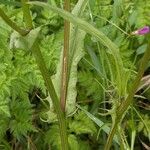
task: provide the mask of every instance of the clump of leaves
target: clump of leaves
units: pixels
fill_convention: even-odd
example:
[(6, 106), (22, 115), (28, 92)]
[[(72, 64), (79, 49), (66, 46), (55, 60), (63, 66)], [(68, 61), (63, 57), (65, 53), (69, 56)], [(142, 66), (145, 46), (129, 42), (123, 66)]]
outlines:
[[(0, 50), (0, 73), (1, 71), (0, 80), (0, 115), (2, 119), (0, 121), (2, 125), (0, 127), (0, 141), (4, 141), (6, 135), (6, 131), (10, 131), (15, 139), (21, 139), (24, 137), (26, 138), (28, 134), (36, 131), (36, 130), (32, 122), (33, 120), (32, 116), (33, 114), (33, 107), (30, 102), (37, 103), (31, 98), (35, 97), (31, 96), (34, 89), (40, 89), (41, 92), (46, 95), (46, 90), (42, 76), (36, 64), (30, 51), (19, 48), (15, 48), (11, 42), (16, 40), (14, 36), (9, 32), (11, 32), (8, 26), (0, 26), (0, 28), (2, 31), (0, 35), (0, 43), (1, 41)], [(55, 72), (56, 65), (58, 58), (59, 48), (61, 44), (60, 40), (62, 34), (60, 31), (59, 33), (50, 37), (45, 38), (42, 40), (41, 47), (44, 57), (44, 59), (51, 75)], [(1, 25), (4, 23), (1, 21)], [(8, 40), (11, 44), (9, 45)]]
[[(68, 137), (70, 149), (73, 150), (84, 150), (89, 149), (91, 148), (85, 140), (81, 138), (81, 137), (85, 135), (94, 136), (96, 134), (97, 130), (94, 123), (88, 118), (86, 114), (81, 111), (78, 111), (73, 117), (69, 119), (69, 133)], [(58, 133), (59, 128), (57, 124), (56, 126), (55, 124), (49, 127), (51, 128), (46, 132), (45, 137), (45, 144), (50, 144), (52, 149), (54, 149), (59, 150), (61, 145), (60, 144), (60, 140), (59, 131)]]
[(21, 140), (21, 136), (26, 136), (28, 132), (35, 131), (36, 131), (35, 127), (32, 124), (32, 108), (30, 102), (24, 99), (25, 100), (21, 99), (15, 99), (15, 100), (11, 102), (10, 111), (11, 109), (11, 118), (9, 126), (10, 126), (10, 130), (14, 136), (15, 137), (19, 140), (20, 138)]
[[(138, 132), (143, 132), (145, 137), (148, 137), (150, 141), (150, 128), (149, 127), (150, 127), (150, 118), (148, 114), (143, 115), (142, 119), (143, 119), (143, 121), (141, 121), (138, 123), (138, 129), (137, 128)], [(145, 126), (146, 126), (146, 127)], [(147, 128), (148, 127), (148, 128)], [(147, 130), (148, 129), (148, 130)]]

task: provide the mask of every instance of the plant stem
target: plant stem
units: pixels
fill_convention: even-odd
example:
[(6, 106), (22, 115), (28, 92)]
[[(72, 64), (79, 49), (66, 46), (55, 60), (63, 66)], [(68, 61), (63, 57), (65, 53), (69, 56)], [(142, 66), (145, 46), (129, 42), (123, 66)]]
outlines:
[(68, 150), (68, 143), (67, 130), (66, 119), (64, 114), (61, 109), (58, 97), (57, 96), (57, 95), (52, 82), (49, 74), (43, 59), (40, 49), (38, 45), (38, 41), (37, 41), (33, 44), (32, 49), (32, 51), (35, 57), (37, 63), (41, 72), (47, 88), (53, 103), (55, 111), (56, 111), (59, 123), (60, 129), (60, 133), (62, 148), (62, 150)]
[(149, 61), (150, 57), (150, 43), (149, 43), (142, 59), (141, 60), (140, 66), (138, 72), (137, 76), (133, 83), (128, 96), (126, 100), (122, 102), (122, 103), (119, 107), (117, 113), (117, 115), (115, 123), (112, 127), (112, 129), (109, 135), (106, 143), (105, 150), (109, 150), (111, 146), (114, 135), (116, 131), (118, 125), (125, 114), (128, 108), (132, 102), (133, 100), (133, 98), (137, 90), (140, 83), (142, 77)]
[(21, 0), (23, 12), (24, 14), (23, 13), (24, 20), (26, 24), (27, 29), (30, 30), (33, 28), (32, 18), (30, 14), (30, 11), (29, 4), (26, 3), (30, 0)]
[[(69, 57), (68, 59), (69, 55), (69, 43), (70, 27), (70, 21), (69, 23), (66, 19), (64, 22), (64, 42), (63, 57), (62, 68), (61, 83), (61, 97), (60, 95), (61, 107), (62, 111), (65, 112), (66, 104), (67, 91), (68, 83), (68, 63)], [(69, 11), (70, 11), (70, 0), (65, 0), (64, 3), (64, 10)]]
[(0, 17), (13, 29), (23, 36), (27, 35), (29, 32), (30, 31), (22, 29), (18, 26), (12, 21), (11, 20), (4, 12), (0, 7)]
[[(37, 39), (33, 45), (32, 47), (32, 51), (35, 57), (37, 64), (38, 65), (44, 80), (48, 91), (52, 100), (54, 108), (57, 114), (58, 122), (59, 120), (60, 134), (62, 150), (68, 150), (68, 142), (67, 127), (65, 115), (66, 114), (62, 112), (60, 105), (59, 100), (58, 98), (53, 84), (48, 71), (45, 64), (44, 60), (42, 56), (42, 54), (40, 50), (38, 39)], [(31, 29), (33, 28), (32, 19), (30, 14), (30, 10), (28, 5), (25, 3), (29, 1), (27, 0), (22, 0), (23, 10), (24, 17), (26, 25), (29, 29)]]

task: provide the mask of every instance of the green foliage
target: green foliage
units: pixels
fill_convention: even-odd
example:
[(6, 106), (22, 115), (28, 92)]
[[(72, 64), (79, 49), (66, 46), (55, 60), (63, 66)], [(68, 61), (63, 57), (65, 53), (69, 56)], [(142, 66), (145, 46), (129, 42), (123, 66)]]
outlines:
[[(26, 55), (22, 53), (18, 50), (14, 51), (9, 50), (8, 46), (7, 48), (8, 33), (6, 29), (5, 34), (5, 35), (1, 34), (1, 53), (0, 57), (1, 63), (0, 61), (1, 77), (0, 75), (1, 80), (0, 85), (1, 85), (0, 94), (0, 114), (1, 118), (0, 123), (1, 121), (0, 134), (0, 138), (2, 141), (6, 131), (6, 130), (10, 129), (13, 133), (14, 137), (18, 138), (19, 140), (20, 136), (27, 135), (27, 132), (35, 130), (32, 124), (32, 120), (31, 116), (32, 112), (31, 106), (28, 99), (28, 95), (27, 93), (33, 85), (28, 80), (29, 76), (28, 75), (30, 71), (30, 66), (27, 62), (29, 62), (29, 58), (28, 55), (25, 59), (22, 57)], [(25, 61), (22, 60), (26, 60), (26, 63)]]
[(69, 140), (68, 141), (70, 146), (70, 150), (79, 150), (80, 148), (79, 147), (80, 145), (79, 144), (76, 136), (72, 134), (69, 134), (68, 138)]
[(106, 20), (102, 20), (100, 22), (98, 17), (100, 16), (101, 17), (105, 17), (103, 18), (109, 19), (111, 16), (112, 10), (113, 8), (111, 4), (110, 5), (111, 1), (112, 0), (108, 0), (102, 1), (104, 0), (101, 0), (97, 1), (89, 1), (89, 5), (92, 13), (93, 15), (93, 22), (95, 22), (98, 29), (99, 28), (100, 28), (107, 24)]
[(0, 0), (0, 4), (3, 4), (13, 6), (19, 6), (22, 5), (18, 2), (6, 0)]
[(36, 25), (37, 26), (45, 24), (47, 26), (44, 26), (43, 31), (44, 34), (48, 34), (48, 35), (56, 32), (62, 27), (63, 23), (62, 17), (61, 19), (58, 14), (54, 13), (51, 11), (45, 9), (37, 8), (39, 7), (34, 7), (32, 8), (34, 19), (34, 21)]
[[(39, 70), (31, 53), (11, 46), (12, 42), (10, 45), (13, 49), (9, 49), (8, 41), (10, 32), (8, 27), (6, 26), (0, 28), (2, 31), (0, 35), (1, 36), (0, 41), (1, 42), (0, 47), (0, 69), (1, 73), (0, 78), (0, 114), (1, 118), (0, 122), (1, 122), (0, 133), (0, 137), (1, 141), (6, 133), (6, 130), (10, 129), (14, 137), (18, 139), (22, 138), (23, 136), (27, 136), (28, 132), (32, 132), (36, 131), (32, 123), (32, 119), (33, 111), (29, 100), (29, 96), (36, 87), (41, 90), (43, 94), (46, 94), (46, 90), (43, 79)], [(62, 34), (60, 32), (54, 36), (48, 37), (43, 40), (41, 45), (44, 56), (45, 61), (52, 75), (54, 73), (56, 64), (58, 59), (58, 55), (59, 49), (61, 42), (59, 42)], [(15, 40), (11, 35), (11, 41)], [(33, 42), (33, 38), (32, 41), (30, 40), (29, 42)]]
[(70, 150), (90, 150), (91, 148), (88, 142), (86, 141), (81, 140), (77, 139), (77, 136), (72, 134), (69, 134), (69, 138)]
[[(33, 125), (32, 124), (32, 112), (33, 114), (32, 110), (31, 105), (28, 100), (27, 98), (25, 99), (16, 99), (13, 101), (11, 103), (10, 109), (12, 113), (11, 114), (11, 119), (9, 124), (10, 128), (10, 130), (17, 139), (20, 139), (22, 135), (23, 136), (26, 136), (27, 134), (27, 132), (36, 131)], [(28, 97), (27, 94), (26, 97)]]
[(59, 132), (59, 128), (58, 125), (54, 125), (49, 128), (51, 129), (47, 131), (45, 135), (45, 143), (46, 143), (50, 144), (53, 148), (54, 149), (58, 150), (61, 149), (61, 144)]
[[(150, 125), (150, 118), (148, 114), (147, 114), (142, 117), (143, 121), (144, 122), (140, 121), (138, 124), (138, 129), (137, 127), (138, 132), (143, 132), (146, 137), (150, 138), (150, 127), (149, 129)], [(146, 124), (146, 128), (145, 126)], [(147, 131), (147, 129), (148, 129), (148, 130)]]
[[(69, 119), (69, 133), (68, 138), (70, 150), (86, 150), (90, 149), (90, 146), (78, 136), (81, 135), (87, 134), (92, 136), (96, 134), (97, 130), (94, 124), (82, 111), (78, 111), (78, 113), (74, 115), (74, 117)], [(52, 125), (51, 125), (49, 130), (46, 132), (45, 137), (45, 144), (47, 144), (51, 145), (52, 150), (60, 150), (61, 148), (60, 142), (59, 129), (58, 125), (54, 125), (56, 124)]]
[(62, 46), (60, 45), (62, 45), (62, 41), (61, 40), (63, 37), (62, 30), (59, 31), (55, 34), (51, 34), (51, 36), (48, 36), (48, 35), (41, 41), (41, 45), (40, 47), (43, 54), (43, 57), (45, 61), (46, 65), (49, 70), (52, 76), (56, 71), (56, 67), (59, 60), (59, 57)]
[(34, 29), (31, 31), (30, 32), (30, 33), (25, 36), (18, 35), (20, 34), (15, 32), (13, 33), (12, 34), (10, 40), (10, 48), (13, 49), (20, 49), (28, 51), (31, 50), (32, 47), (35, 41), (39, 35), (41, 30), (41, 27), (37, 27), (39, 28)]
[(4, 136), (6, 131), (7, 131), (8, 128), (9, 118), (8, 119), (5, 115), (5, 117), (0, 114), (1, 119), (0, 120), (1, 125), (0, 128), (0, 142), (2, 142)]
[(2, 141), (3, 145), (0, 145), (0, 148), (4, 150), (10, 150), (11, 148), (11, 147), (7, 141), (5, 140)]
[(74, 115), (74, 121), (70, 121), (69, 124), (70, 132), (73, 132), (77, 134), (84, 134), (88, 133), (86, 134), (92, 134), (92, 136), (95, 132), (96, 134), (96, 128), (94, 124), (90, 119), (91, 118), (88, 118), (82, 111)]
[[(16, 144), (20, 145), (26, 149), (32, 149), (33, 144), (38, 149), (51, 149), (57, 150), (61, 149), (60, 143), (59, 128), (56, 122), (49, 124), (47, 122), (56, 121), (56, 115), (49, 97), (44, 101), (43, 97), (47, 97), (47, 91), (42, 76), (32, 55), (32, 51), (29, 51), (37, 37), (39, 38), (40, 47), (45, 62), (49, 72), (49, 76), (52, 76), (58, 95), (60, 87), (61, 80), (60, 76), (61, 72), (63, 33), (63, 20), (59, 15), (71, 21), (74, 25), (71, 24), (70, 57), (70, 71), (67, 102), (67, 114), (72, 113), (68, 120), (68, 129), (69, 133), (68, 137), (70, 150), (80, 150), (103, 149), (102, 140), (103, 144), (106, 140), (106, 134), (110, 132), (110, 116), (106, 117), (96, 114), (98, 113), (102, 114), (99, 108), (103, 109), (106, 115), (111, 115), (113, 121), (118, 113), (118, 107), (127, 96), (130, 90), (130, 86), (136, 74), (136, 69), (139, 65), (139, 61), (145, 50), (147, 44), (144, 36), (134, 37), (129, 34), (141, 26), (149, 25), (150, 17), (149, 13), (150, 5), (149, 0), (124, 0), (118, 0), (114, 1), (110, 0), (91, 0), (85, 9), (87, 1), (85, 0), (85, 4), (82, 8), (77, 0), (72, 0), (72, 7), (78, 2), (72, 12), (73, 16), (59, 9), (55, 9), (53, 6), (63, 7), (63, 1), (55, 0), (48, 0), (50, 7), (53, 11), (44, 9), (36, 6), (31, 6), (34, 25), (37, 29), (41, 28), (40, 34), (34, 34), (35, 30), (32, 30), (26, 37), (22, 37), (14, 32), (0, 19), (0, 119), (0, 149), (11, 149)], [(137, 122), (137, 113), (128, 125), (129, 118), (122, 120), (125, 127), (120, 130), (118, 135), (123, 141), (118, 141), (117, 134), (114, 139), (116, 143), (130, 145), (128, 133), (131, 133), (131, 142), (134, 146), (134, 139), (138, 146), (139, 139), (133, 134), (138, 132), (138, 136), (146, 143), (148, 138), (150, 137), (149, 133), (150, 119), (146, 109), (138, 112), (139, 122)], [(20, 26), (24, 27), (22, 12), (19, 0), (7, 1), (0, 0), (1, 6), (12, 20), (14, 20)], [(90, 112), (75, 111), (77, 101), (89, 108)], [(99, 143), (95, 137), (97, 130), (95, 123), (103, 130)], [(147, 90), (146, 94), (147, 100), (149, 97), (149, 93)], [(138, 91), (137, 95), (141, 95), (141, 91)], [(130, 131), (123, 135), (125, 130)], [(148, 99), (145, 104), (149, 105)], [(148, 67), (146, 74), (150, 71)], [(136, 105), (137, 100), (133, 105)]]
[[(76, 106), (83, 111), (94, 123), (95, 121), (96, 126), (97, 124), (99, 128), (100, 127), (99, 133), (102, 129), (105, 133), (109, 134), (110, 130), (110, 128), (107, 124), (103, 124), (105, 123), (100, 119), (96, 117), (85, 109), (81, 107), (78, 105)], [(120, 145), (119, 141), (116, 135), (115, 135), (113, 139), (114, 141)]]
[(78, 74), (78, 86), (79, 84), (78, 89), (79, 91), (83, 91), (78, 95), (78, 99), (80, 100), (84, 100), (82, 101), (86, 100), (87, 97), (93, 100), (95, 100), (95, 101), (100, 99), (102, 92), (101, 94), (101, 89), (100, 85), (99, 85), (97, 80), (99, 80), (97, 76), (94, 76), (96, 75), (92, 73), (92, 70), (90, 71), (91, 70), (87, 71), (89, 70), (83, 71), (85, 70), (81, 71)]
[(147, 25), (149, 25), (150, 23), (149, 24), (149, 19), (150, 15), (149, 14), (150, 4), (147, 0), (141, 1), (142, 0), (137, 0), (135, 4), (135, 6), (136, 10), (135, 10), (137, 14), (137, 17), (135, 17), (136, 19), (136, 27), (141, 27)]
[[(75, 109), (75, 105), (77, 93), (76, 87), (77, 79), (77, 67), (80, 60), (84, 55), (84, 50), (83, 48), (84, 44), (84, 40), (86, 33), (77, 27), (73, 25), (72, 24), (70, 31), (70, 42), (69, 57), (68, 74), (68, 83), (67, 87), (68, 91), (67, 90), (66, 107), (66, 111), (67, 115), (73, 113)], [(52, 78), (52, 82), (53, 80), (54, 87), (59, 98), (60, 98), (61, 77), (62, 69), (62, 64), (63, 54), (61, 51), (60, 56), (60, 58), (57, 67), (56, 73)], [(50, 105), (50, 108), (48, 112), (46, 113), (47, 117), (47, 121), (51, 122), (56, 120), (56, 114), (55, 114), (52, 102), (50, 95), (47, 99)], [(81, 2), (79, 1), (77, 5), (75, 7), (72, 12), (75, 16), (83, 14), (81, 13), (84, 9), (80, 12), (80, 10), (83, 6), (83, 9), (86, 5), (86, 3), (84, 4), (81, 0)]]

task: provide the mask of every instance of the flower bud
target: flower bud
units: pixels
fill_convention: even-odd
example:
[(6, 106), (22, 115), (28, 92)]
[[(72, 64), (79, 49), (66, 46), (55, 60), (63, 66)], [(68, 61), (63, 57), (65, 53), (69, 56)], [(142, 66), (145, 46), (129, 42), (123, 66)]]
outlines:
[(130, 34), (134, 35), (144, 35), (148, 33), (150, 33), (150, 27), (148, 26), (146, 26), (142, 28), (135, 31)]

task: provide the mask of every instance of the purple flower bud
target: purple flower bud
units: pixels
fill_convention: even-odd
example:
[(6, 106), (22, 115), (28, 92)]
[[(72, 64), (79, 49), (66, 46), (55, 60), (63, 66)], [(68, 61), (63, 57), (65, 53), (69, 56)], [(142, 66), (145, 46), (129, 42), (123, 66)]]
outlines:
[(134, 35), (144, 35), (150, 32), (150, 27), (148, 26), (146, 26), (142, 28), (135, 31), (130, 34)]

